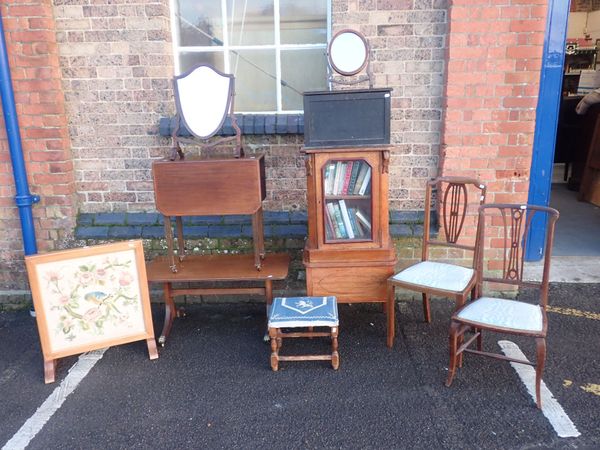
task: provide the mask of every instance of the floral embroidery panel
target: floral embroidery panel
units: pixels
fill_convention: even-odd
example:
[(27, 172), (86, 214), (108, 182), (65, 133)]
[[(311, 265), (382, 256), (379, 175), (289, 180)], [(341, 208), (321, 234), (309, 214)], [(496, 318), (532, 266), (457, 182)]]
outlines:
[(145, 327), (135, 254), (133, 249), (109, 254), (77, 258), (66, 261), (42, 264), (38, 265), (38, 276), (44, 300), (42, 305), (46, 316), (50, 346), (53, 352), (100, 341), (104, 338), (111, 339), (144, 333)]

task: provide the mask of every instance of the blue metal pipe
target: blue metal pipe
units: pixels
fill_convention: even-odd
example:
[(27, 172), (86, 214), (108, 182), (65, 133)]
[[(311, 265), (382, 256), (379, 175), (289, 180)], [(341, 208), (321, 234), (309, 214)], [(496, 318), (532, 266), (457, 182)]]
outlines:
[(37, 249), (32, 212), (32, 205), (40, 201), (39, 196), (30, 194), (27, 178), (15, 103), (7, 50), (2, 18), (0, 12), (0, 93), (5, 124), (14, 176), (16, 192), (15, 201), (18, 208), (21, 224), (25, 255), (36, 254)]

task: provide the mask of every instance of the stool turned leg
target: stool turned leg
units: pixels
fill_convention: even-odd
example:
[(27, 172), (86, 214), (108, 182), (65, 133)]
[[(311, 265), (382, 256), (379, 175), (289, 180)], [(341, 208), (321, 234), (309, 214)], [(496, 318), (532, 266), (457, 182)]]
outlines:
[(339, 368), (339, 364), (338, 341), (338, 329), (337, 327), (333, 327), (332, 329), (331, 327), (332, 349), (332, 358), (331, 363), (334, 370), (336, 370)]
[(271, 367), (273, 371), (278, 371), (278, 364), (279, 360), (278, 353), (279, 347), (277, 335), (278, 329), (274, 328), (269, 328), (268, 330), (270, 338), (271, 344), (271, 348), (272, 352), (271, 354), (270, 361)]

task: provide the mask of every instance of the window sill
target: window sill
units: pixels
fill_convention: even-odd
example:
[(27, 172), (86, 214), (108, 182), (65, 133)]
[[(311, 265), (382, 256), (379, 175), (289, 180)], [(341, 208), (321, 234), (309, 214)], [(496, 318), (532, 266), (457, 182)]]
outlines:
[[(304, 114), (236, 114), (237, 122), (242, 131), (242, 135), (269, 135), (304, 134)], [(161, 117), (159, 124), (159, 134), (162, 136), (171, 136), (173, 130), (175, 126), (175, 117)], [(229, 118), (226, 118), (225, 122), (219, 133), (220, 135), (225, 136), (234, 135), (234, 131)], [(179, 136), (192, 136), (182, 123), (182, 127), (179, 131)]]

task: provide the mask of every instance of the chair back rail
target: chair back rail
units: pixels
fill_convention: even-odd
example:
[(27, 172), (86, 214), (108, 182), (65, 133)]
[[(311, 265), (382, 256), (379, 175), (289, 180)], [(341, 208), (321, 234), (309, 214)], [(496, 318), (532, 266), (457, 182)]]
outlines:
[[(474, 178), (462, 177), (439, 177), (428, 182), (426, 188), (424, 227), (424, 235), (422, 251), (422, 261), (429, 259), (429, 247), (433, 246), (457, 249), (475, 252), (477, 242), (472, 245), (458, 242), (463, 233), (469, 205), (469, 186), (479, 194), (479, 200), (474, 204), (479, 205), (484, 203), (486, 195), (486, 186), (480, 181)], [(443, 232), (443, 239), (434, 239), (430, 238), (431, 222), (431, 213), (433, 193), (436, 189), (437, 199), (438, 221)], [(477, 240), (478, 233), (476, 231), (475, 240)]]
[[(547, 304), (547, 298), (550, 266), (551, 250), (553, 245), (555, 224), (559, 216), (558, 211), (552, 208), (537, 205), (496, 203), (479, 206), (479, 226), (478, 247), (476, 252), (477, 284), (478, 292), (482, 292), (482, 282), (487, 282), (531, 288), (536, 288), (540, 290), (540, 304), (545, 308)], [(524, 255), (530, 227), (534, 217), (542, 213), (548, 222), (542, 279), (540, 282), (523, 280), (524, 262)], [(497, 276), (500, 266), (495, 270), (496, 274), (492, 275), (486, 275), (486, 270), (484, 266), (485, 254), (490, 251), (496, 251), (496, 255), (501, 259), (501, 274)], [(486, 248), (486, 237), (490, 234), (490, 248)], [(487, 233), (490, 228), (497, 228), (498, 230)]]

